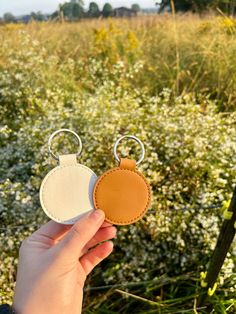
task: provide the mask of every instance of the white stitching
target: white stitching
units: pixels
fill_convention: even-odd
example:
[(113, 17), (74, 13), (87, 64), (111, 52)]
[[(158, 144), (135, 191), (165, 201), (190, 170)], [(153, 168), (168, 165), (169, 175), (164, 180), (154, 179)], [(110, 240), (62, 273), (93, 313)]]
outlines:
[[(44, 199), (45, 199), (44, 187), (50, 176), (57, 171), (62, 169), (63, 168), (68, 167), (72, 167), (77, 166), (75, 167), (83, 168), (89, 172), (89, 173), (97, 175), (91, 170), (91, 169), (81, 164), (77, 163), (78, 164), (58, 166), (52, 169), (45, 177), (42, 182), (40, 189), (40, 198), (41, 204), (45, 212), (49, 217), (58, 221), (59, 222), (63, 222), (62, 220), (55, 216), (51, 214), (48, 210), (45, 205)], [(72, 219), (67, 219), (70, 221), (73, 223), (74, 223), (73, 217)]]

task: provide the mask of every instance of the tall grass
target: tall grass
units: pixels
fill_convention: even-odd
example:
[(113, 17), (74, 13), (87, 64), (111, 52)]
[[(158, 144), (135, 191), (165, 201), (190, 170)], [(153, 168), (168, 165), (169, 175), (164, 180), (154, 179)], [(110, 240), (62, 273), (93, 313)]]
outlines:
[[(40, 224), (46, 220), (38, 202), (38, 190), (43, 176), (51, 166), (46, 154), (46, 141), (53, 130), (63, 127), (76, 128), (84, 141), (84, 152), (81, 160), (99, 174), (114, 165), (110, 147), (119, 134), (134, 133), (144, 141), (147, 154), (142, 166), (153, 188), (153, 210), (140, 223), (120, 228), (113, 255), (94, 271), (86, 283), (84, 313), (210, 313), (209, 306), (213, 313), (235, 313), (235, 277), (232, 273), (236, 263), (233, 246), (227, 257), (216, 293), (207, 304), (208, 308), (196, 309), (196, 298), (201, 292), (199, 284), (199, 271), (205, 271), (221, 225), (221, 209), (201, 208), (202, 204), (211, 205), (229, 199), (235, 180), (235, 112), (216, 112), (236, 110), (236, 24), (234, 20), (226, 17), (205, 17), (201, 19), (193, 15), (164, 15), (126, 19), (86, 20), (76, 23), (31, 23), (27, 25), (9, 24), (0, 27), (0, 176), (0, 210), (2, 229), (0, 236), (1, 265), (0, 274), (0, 302), (11, 302), (14, 291), (15, 272), (19, 243)], [(64, 148), (66, 153), (75, 149), (66, 143)], [(173, 210), (184, 207), (190, 210)]]
[[(81, 59), (88, 65), (91, 57), (101, 60), (107, 60), (106, 67), (118, 60), (122, 60), (126, 64), (139, 60), (143, 62), (143, 69), (135, 78), (132, 83), (153, 95), (157, 94), (165, 88), (171, 88), (175, 96), (186, 93), (193, 93), (199, 96), (206, 93), (211, 98), (217, 100), (219, 110), (234, 110), (236, 103), (236, 63), (235, 59), (236, 47), (236, 23), (234, 19), (223, 17), (208, 17), (202, 18), (192, 15), (178, 15), (174, 18), (168, 15), (163, 16), (140, 17), (129, 19), (85, 20), (78, 23), (31, 23), (27, 25), (7, 25), (0, 28), (1, 43), (11, 35), (15, 49), (18, 49), (19, 44), (17, 36), (18, 29), (22, 30), (40, 42), (45, 47), (47, 55), (57, 54), (61, 61), (71, 58), (75, 60)], [(3, 57), (0, 62), (5, 62)], [(86, 70), (83, 75), (87, 75)]]

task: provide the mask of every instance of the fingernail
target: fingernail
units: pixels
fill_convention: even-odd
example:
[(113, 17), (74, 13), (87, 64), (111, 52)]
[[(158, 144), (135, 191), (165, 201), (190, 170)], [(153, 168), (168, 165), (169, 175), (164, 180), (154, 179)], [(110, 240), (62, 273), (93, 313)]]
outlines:
[(102, 210), (98, 209), (97, 209), (91, 213), (91, 217), (96, 220), (98, 221), (102, 219), (103, 217), (104, 219), (104, 212)]

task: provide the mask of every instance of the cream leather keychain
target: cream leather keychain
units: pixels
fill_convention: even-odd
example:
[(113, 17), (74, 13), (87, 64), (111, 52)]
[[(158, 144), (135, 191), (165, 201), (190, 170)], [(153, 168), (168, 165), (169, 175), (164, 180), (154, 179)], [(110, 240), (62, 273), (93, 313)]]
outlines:
[[(96, 174), (89, 168), (77, 162), (77, 157), (81, 154), (82, 148), (82, 143), (80, 138), (77, 133), (68, 129), (59, 129), (50, 136), (48, 143), (48, 149), (51, 156), (58, 161), (58, 165), (47, 174), (41, 183), (40, 192), (40, 201), (43, 209), (47, 216), (57, 222), (65, 224), (73, 224), (82, 215), (94, 208), (92, 196), (92, 192), (97, 178)], [(51, 149), (51, 144), (54, 137), (61, 132), (69, 132), (76, 136), (79, 146), (78, 152), (75, 154), (55, 155)]]
[[(135, 167), (143, 160), (145, 152), (143, 144), (137, 137), (130, 135), (126, 135), (118, 139), (114, 146), (114, 155), (119, 164), (119, 166), (109, 170), (99, 177), (94, 187), (93, 196), (95, 208), (101, 208), (105, 213), (106, 220), (111, 223), (118, 225), (125, 225), (133, 223), (141, 219), (148, 209), (151, 203), (151, 190), (148, 182), (144, 176)], [(126, 158), (119, 158), (116, 151), (118, 143), (125, 138), (129, 138), (133, 139), (139, 143), (142, 150), (142, 154), (140, 158), (137, 162), (135, 160)]]

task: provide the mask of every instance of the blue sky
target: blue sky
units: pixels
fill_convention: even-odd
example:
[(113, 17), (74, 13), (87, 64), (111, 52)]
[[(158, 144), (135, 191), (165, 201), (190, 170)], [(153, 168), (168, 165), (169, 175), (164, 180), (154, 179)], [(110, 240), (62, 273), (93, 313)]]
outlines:
[[(16, 15), (26, 14), (35, 11), (41, 11), (44, 13), (51, 13), (57, 9), (59, 3), (67, 2), (63, 0), (0, 0), (0, 17), (6, 12), (10, 12)], [(86, 8), (88, 5), (91, 1), (97, 2), (101, 9), (105, 2), (110, 2), (114, 8), (115, 7), (123, 6), (130, 7), (134, 3), (138, 3), (140, 6), (145, 8), (150, 7), (155, 7), (155, 1), (151, 0), (124, 0), (126, 1), (118, 0), (110, 0), (105, 1), (99, 0), (94, 0), (88, 1), (84, 0), (85, 6)]]

